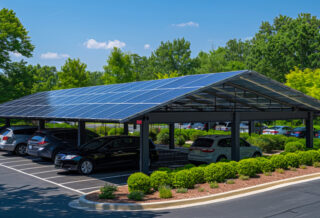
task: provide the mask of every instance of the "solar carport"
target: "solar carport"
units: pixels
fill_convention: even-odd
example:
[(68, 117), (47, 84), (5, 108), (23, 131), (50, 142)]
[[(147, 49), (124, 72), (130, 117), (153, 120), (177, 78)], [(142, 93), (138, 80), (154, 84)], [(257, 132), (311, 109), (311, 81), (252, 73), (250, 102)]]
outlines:
[(149, 148), (148, 144), (149, 124), (154, 123), (165, 123), (170, 125), (170, 148), (174, 147), (174, 123), (232, 121), (231, 135), (232, 139), (232, 160), (239, 160), (240, 154), (239, 136), (240, 132), (240, 121), (249, 121), (249, 132), (252, 132), (252, 121), (267, 120), (305, 119), (307, 132), (306, 143), (307, 147), (313, 147), (313, 118), (320, 113), (320, 102), (254, 71), (240, 71), (185, 76), (160, 80), (144, 81), (89, 87), (41, 92), (8, 102), (0, 105), (0, 117), (6, 119), (6, 124), (10, 126), (10, 119), (26, 119), (39, 120), (39, 128), (44, 128), (44, 120), (54, 120), (75, 121), (79, 122), (78, 129), (79, 144), (84, 141), (85, 122), (95, 122), (124, 123), (126, 135), (128, 131), (128, 124), (140, 124), (140, 170), (148, 173), (149, 159)]

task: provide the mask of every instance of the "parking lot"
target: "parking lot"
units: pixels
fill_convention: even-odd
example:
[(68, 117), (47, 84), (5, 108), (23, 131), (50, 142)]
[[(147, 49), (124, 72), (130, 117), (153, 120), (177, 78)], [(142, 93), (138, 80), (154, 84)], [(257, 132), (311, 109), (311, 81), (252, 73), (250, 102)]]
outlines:
[[(137, 171), (137, 169), (128, 170), (128, 168), (124, 169), (118, 168), (107, 170), (99, 171), (89, 176), (81, 175), (76, 172), (69, 172), (62, 169), (56, 169), (52, 162), (47, 161), (40, 158), (28, 156), (20, 157), (4, 151), (0, 151), (0, 166), (37, 179), (72, 191), (78, 194), (84, 194), (98, 189), (106, 183), (108, 183), (120, 186), (126, 184), (127, 179), (131, 173)], [(169, 151), (163, 148), (158, 148), (160, 156), (159, 161), (154, 164), (154, 169), (160, 166), (174, 166), (186, 164), (186, 153), (182, 152), (178, 149), (174, 151)]]

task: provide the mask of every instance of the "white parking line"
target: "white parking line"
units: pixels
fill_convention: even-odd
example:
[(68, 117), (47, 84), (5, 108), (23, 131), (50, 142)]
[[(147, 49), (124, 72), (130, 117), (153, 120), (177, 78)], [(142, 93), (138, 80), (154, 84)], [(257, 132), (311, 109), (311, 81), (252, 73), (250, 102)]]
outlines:
[(50, 183), (63, 188), (79, 193), (83, 195), (84, 193), (85, 195), (85, 193), (75, 189), (73, 189), (69, 187), (53, 182), (42, 178), (28, 173), (22, 171), (11, 167), (0, 164), (0, 166), (2, 166), (9, 169), (19, 172), (23, 174), (28, 175), (37, 179)]
[(30, 161), (30, 159), (26, 160), (19, 160), (15, 161), (3, 162), (0, 164), (6, 164), (10, 163), (21, 162)]
[(52, 179), (61, 177), (65, 177), (66, 176), (59, 175), (57, 176), (49, 177), (43, 178), (46, 179)]
[(40, 168), (51, 167), (53, 166), (49, 165), (47, 166), (42, 166), (36, 167), (32, 167), (20, 169), (18, 170), (27, 170)]
[(40, 163), (48, 163), (46, 162), (34, 162), (26, 164), (13, 165), (9, 167), (15, 167), (22, 166), (35, 164)]
[(10, 160), (21, 159), (21, 157), (7, 158), (9, 157), (0, 159), (0, 161), (5, 160)]
[(51, 172), (62, 171), (60, 169), (56, 169), (56, 170), (42, 171), (43, 172), (32, 173), (30, 174), (35, 175), (45, 173)]
[(132, 174), (124, 174), (120, 175), (113, 176), (98, 178), (94, 178), (82, 180), (72, 181), (63, 183), (59, 183), (64, 185), (65, 184), (75, 183), (89, 181), (96, 180), (105, 179), (114, 178), (123, 177), (131, 175)]
[(92, 189), (98, 188), (96, 189), (103, 187), (101, 186), (95, 186), (93, 187), (85, 188), (81, 189), (77, 189), (80, 191)]

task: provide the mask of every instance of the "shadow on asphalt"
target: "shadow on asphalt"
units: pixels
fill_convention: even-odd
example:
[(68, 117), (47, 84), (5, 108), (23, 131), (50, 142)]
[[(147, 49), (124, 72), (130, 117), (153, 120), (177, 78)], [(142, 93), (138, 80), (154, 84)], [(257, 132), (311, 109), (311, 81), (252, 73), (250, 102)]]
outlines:
[(78, 198), (78, 195), (66, 195), (58, 193), (54, 194), (54, 192), (59, 190), (58, 188), (48, 187), (49, 188), (32, 187), (28, 185), (22, 186), (18, 188), (16, 187), (9, 187), (9, 185), (0, 184), (0, 211), (1, 217), (101, 217), (130, 217), (151, 218), (167, 214), (167, 212), (150, 211), (140, 212), (104, 212), (86, 211), (72, 208), (68, 206), (69, 202)]

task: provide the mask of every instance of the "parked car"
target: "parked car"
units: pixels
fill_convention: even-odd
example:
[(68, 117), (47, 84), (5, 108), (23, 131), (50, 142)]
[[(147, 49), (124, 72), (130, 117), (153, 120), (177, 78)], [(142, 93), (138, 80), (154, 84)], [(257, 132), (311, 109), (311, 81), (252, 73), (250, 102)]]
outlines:
[[(225, 135), (209, 135), (207, 136), (199, 137), (191, 146), (189, 150), (188, 157), (189, 162), (197, 164), (198, 163), (207, 163), (218, 162), (224, 159), (231, 160), (231, 136)], [(252, 145), (240, 137), (240, 159), (252, 157), (257, 157), (262, 155), (261, 149), (257, 147)]]
[(10, 126), (12, 127), (7, 127), (3, 129), (0, 133), (0, 149), (7, 151), (10, 151), (22, 156), (26, 154), (26, 150), (28, 139), (37, 131), (37, 127), (33, 126)]
[(271, 127), (267, 129), (263, 130), (263, 134), (266, 135), (287, 135), (287, 136), (291, 134), (292, 128), (288, 126), (274, 126), (272, 127)]
[(218, 122), (217, 124), (216, 122), (215, 129), (216, 130), (227, 131), (231, 131), (231, 127), (232, 123), (230, 122)]
[(320, 130), (316, 130), (318, 131), (315, 131), (315, 136), (316, 138), (320, 138)]
[[(84, 144), (78, 149), (74, 151), (62, 153), (58, 154), (55, 160), (55, 164), (56, 168), (62, 168), (71, 171), (78, 171), (82, 174), (86, 175), (91, 173), (97, 169), (108, 168), (112, 168), (116, 166), (139, 166), (140, 142), (140, 137), (130, 136), (107, 136), (92, 140), (86, 144)], [(156, 150), (155, 151), (155, 146), (151, 139), (149, 140), (150, 158), (151, 162), (158, 160), (158, 154)]]
[(207, 124), (201, 123), (184, 123), (182, 126), (183, 129), (195, 129), (202, 130), (206, 130), (207, 126)]
[[(28, 142), (27, 150), (27, 154), (34, 156), (45, 158), (49, 159), (54, 160), (57, 153), (64, 151), (73, 150), (77, 147), (78, 137), (78, 133), (77, 129), (65, 128), (51, 128), (49, 129), (45, 129), (37, 131), (31, 138)], [(87, 142), (95, 138), (100, 137), (96, 133), (86, 130), (86, 142)]]
[[(304, 138), (306, 135), (306, 127), (297, 127), (295, 128), (291, 131), (291, 132), (289, 136), (293, 136), (299, 138)], [(317, 132), (314, 128), (314, 135), (315, 137)]]

